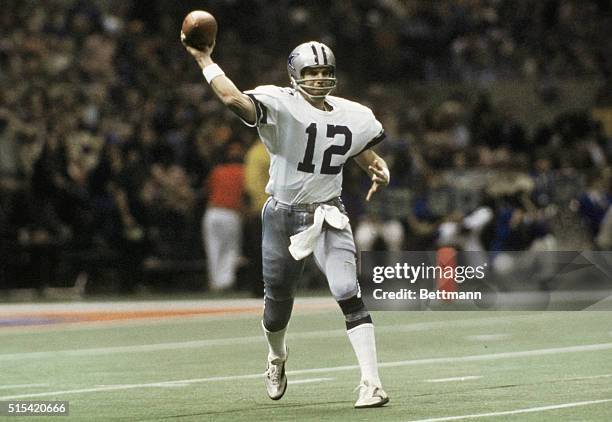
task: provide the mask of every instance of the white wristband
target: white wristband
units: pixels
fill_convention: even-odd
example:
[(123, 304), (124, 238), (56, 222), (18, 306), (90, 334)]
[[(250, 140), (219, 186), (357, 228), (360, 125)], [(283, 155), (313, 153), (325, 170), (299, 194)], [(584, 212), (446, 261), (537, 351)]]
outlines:
[(204, 67), (202, 73), (208, 83), (210, 84), (213, 79), (218, 76), (225, 75), (225, 74), (221, 68), (215, 63), (212, 64)]

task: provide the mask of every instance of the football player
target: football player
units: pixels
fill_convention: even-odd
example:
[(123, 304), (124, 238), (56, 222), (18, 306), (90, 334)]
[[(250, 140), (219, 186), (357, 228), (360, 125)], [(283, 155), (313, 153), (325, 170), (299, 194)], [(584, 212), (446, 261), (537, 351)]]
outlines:
[(322, 43), (313, 41), (300, 44), (289, 54), (287, 66), (291, 87), (261, 86), (249, 91), (241, 92), (210, 57), (215, 44), (202, 51), (187, 46), (181, 33), (184, 45), (202, 69), (205, 78), (218, 98), (246, 124), (256, 128), (271, 157), (269, 182), (265, 190), (270, 196), (262, 211), (263, 227), (263, 256), (264, 308), (262, 326), (269, 348), (265, 382), (269, 398), (279, 400), (288, 388), (285, 370), (288, 354), (285, 336), (292, 310), (295, 293), (304, 264), (303, 258), (313, 253), (316, 264), (326, 276), (331, 291), (345, 317), (348, 336), (355, 352), (361, 371), (361, 380), (356, 408), (379, 407), (390, 401), (379, 379), (373, 323), (361, 297), (357, 277), (355, 244), (344, 206), (340, 198), (343, 165), (352, 157), (373, 181), (366, 200), (381, 186), (388, 185), (390, 176), (387, 163), (371, 149), (385, 138), (382, 126), (368, 107), (330, 94), (336, 86), (336, 62), (332, 50)]

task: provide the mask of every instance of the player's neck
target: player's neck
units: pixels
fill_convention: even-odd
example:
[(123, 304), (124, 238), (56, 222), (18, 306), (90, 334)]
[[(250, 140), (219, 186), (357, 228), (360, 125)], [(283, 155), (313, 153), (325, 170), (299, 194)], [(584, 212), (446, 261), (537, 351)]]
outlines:
[(326, 103), (325, 98), (312, 98), (305, 95), (302, 96), (314, 107), (320, 110), (325, 111), (331, 111), (332, 107)]
[(327, 106), (326, 108), (325, 100), (323, 99), (320, 100), (318, 99), (316, 100), (311, 101), (311, 104), (316, 108), (323, 111), (328, 111)]

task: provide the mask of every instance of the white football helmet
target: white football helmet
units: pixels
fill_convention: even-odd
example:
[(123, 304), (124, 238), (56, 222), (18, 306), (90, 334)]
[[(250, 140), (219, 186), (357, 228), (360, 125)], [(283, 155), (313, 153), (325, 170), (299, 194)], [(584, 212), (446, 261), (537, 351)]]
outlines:
[[(318, 99), (325, 98), (336, 86), (336, 79), (335, 75), (336, 65), (335, 56), (329, 47), (319, 42), (313, 41), (309, 41), (298, 46), (290, 53), (287, 63), (287, 68), (290, 80), (293, 87), (309, 98)], [(303, 79), (303, 70), (309, 67), (330, 67), (332, 77), (325, 78)], [(307, 81), (322, 81), (327, 82), (326, 86), (317, 87), (304, 84)], [(309, 91), (308, 93), (305, 88)]]

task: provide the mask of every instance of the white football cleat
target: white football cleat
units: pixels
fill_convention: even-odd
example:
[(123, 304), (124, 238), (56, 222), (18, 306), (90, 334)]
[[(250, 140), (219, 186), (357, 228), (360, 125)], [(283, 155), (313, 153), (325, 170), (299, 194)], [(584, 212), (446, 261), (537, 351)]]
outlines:
[(271, 361), (268, 361), (268, 366), (266, 371), (264, 380), (268, 396), (273, 400), (280, 400), (284, 394), (287, 388), (287, 378), (285, 372), (285, 366), (288, 356), (288, 352), (284, 360), (279, 359), (275, 359)]
[(389, 402), (389, 398), (385, 391), (380, 386), (372, 385), (367, 381), (362, 381), (360, 385), (356, 388), (359, 390), (359, 397), (354, 406), (356, 408), (366, 408), (381, 407)]

